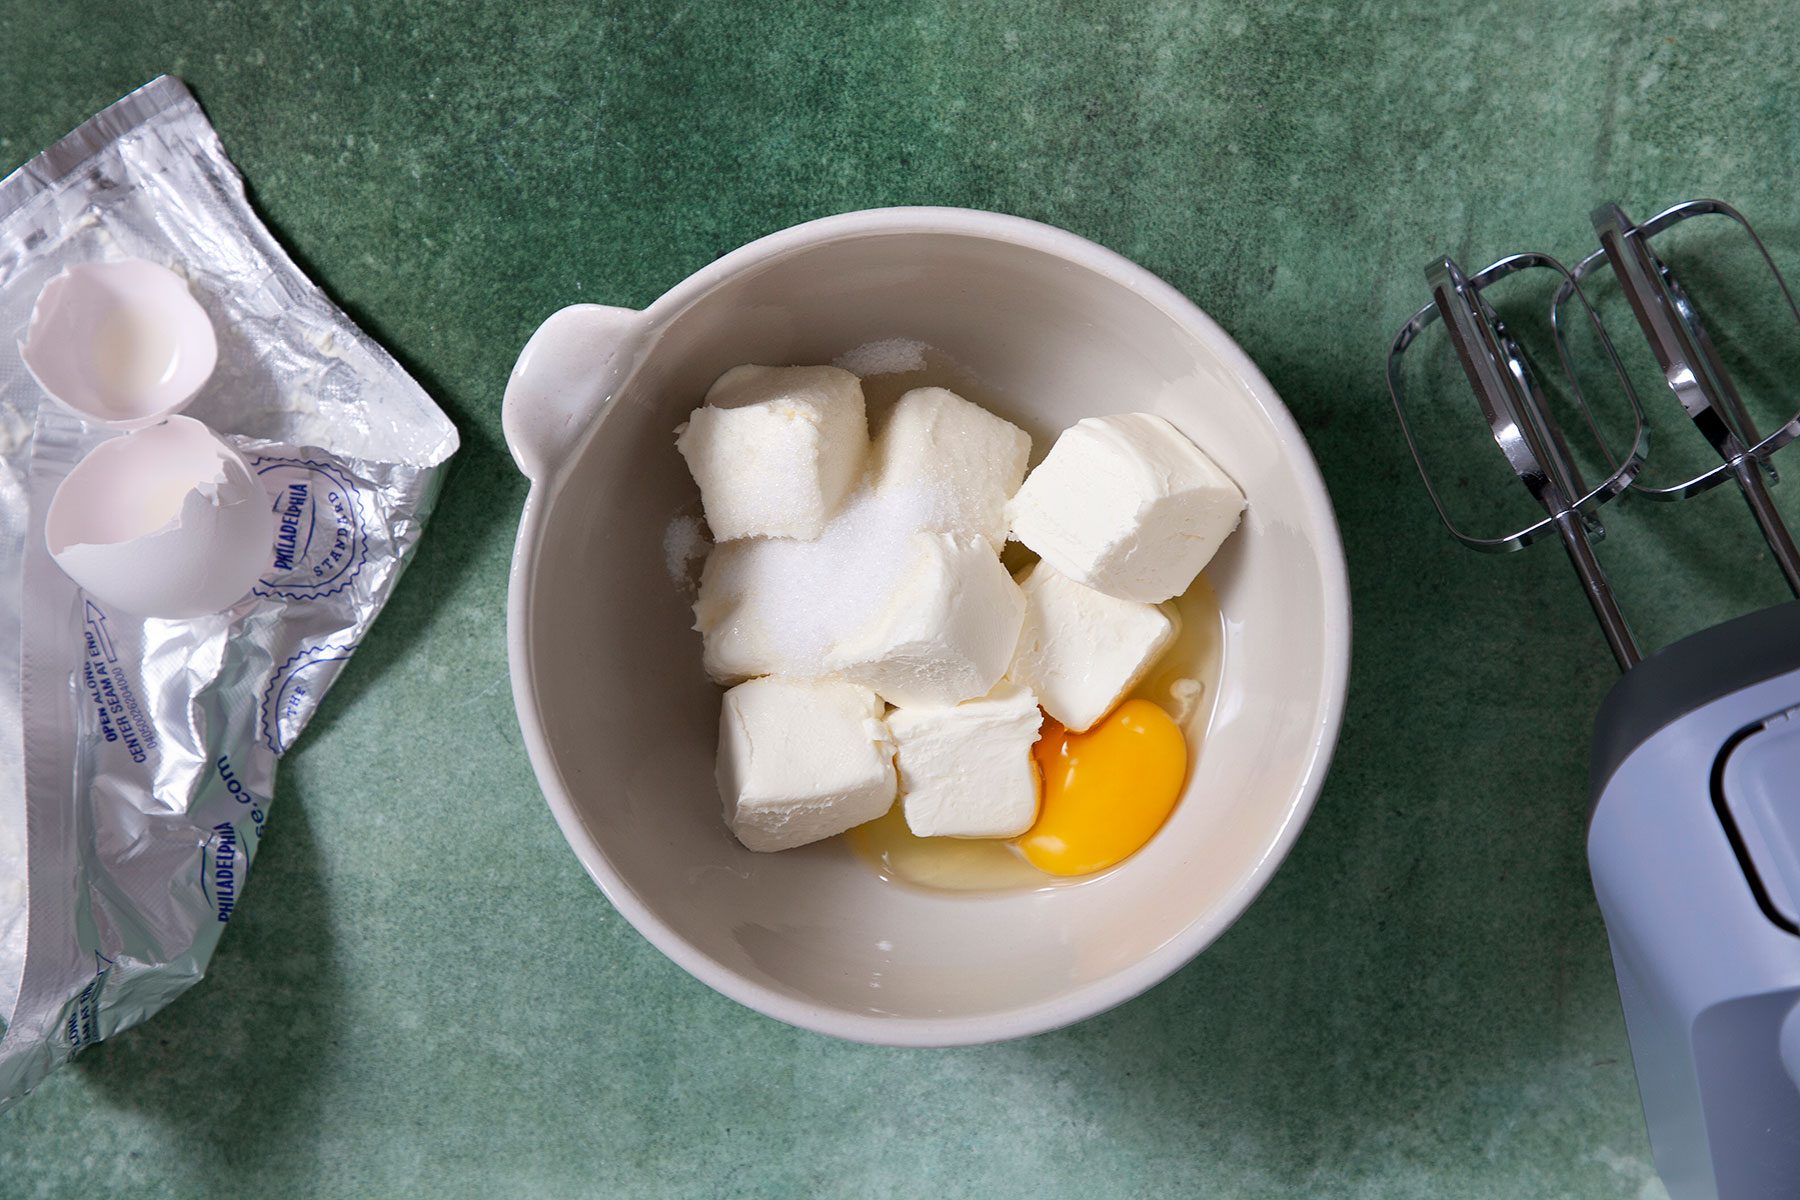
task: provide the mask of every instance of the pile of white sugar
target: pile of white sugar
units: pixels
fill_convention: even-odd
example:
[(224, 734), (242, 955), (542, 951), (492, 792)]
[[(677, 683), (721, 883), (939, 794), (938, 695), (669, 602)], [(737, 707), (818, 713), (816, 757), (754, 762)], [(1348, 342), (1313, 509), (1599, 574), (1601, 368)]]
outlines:
[(923, 370), (926, 365), (926, 346), (922, 342), (904, 338), (890, 338), (860, 345), (835, 359), (833, 365), (862, 377), (913, 372)]
[(757, 627), (760, 653), (800, 674), (812, 674), (806, 666), (823, 662), (833, 644), (878, 618), (912, 561), (907, 544), (913, 532), (929, 527), (941, 504), (932, 489), (915, 486), (877, 489), (865, 482), (852, 493), (815, 541), (778, 538), (743, 539), (715, 546), (706, 566), (707, 594), (717, 588), (740, 605), (732, 620)]
[(673, 517), (665, 528), (664, 541), (665, 568), (671, 582), (683, 593), (691, 595), (696, 587), (695, 564), (704, 559), (712, 546), (700, 517), (684, 514)]

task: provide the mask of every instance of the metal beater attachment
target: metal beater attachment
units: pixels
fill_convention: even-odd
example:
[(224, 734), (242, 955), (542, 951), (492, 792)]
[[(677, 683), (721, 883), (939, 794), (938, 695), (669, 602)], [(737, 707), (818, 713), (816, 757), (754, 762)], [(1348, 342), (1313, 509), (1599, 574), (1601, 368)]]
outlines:
[[(1466, 545), (1483, 552), (1517, 551), (1551, 530), (1559, 537), (1580, 579), (1605, 636), (1622, 669), (1634, 665), (1642, 655), (1591, 545), (1605, 534), (1595, 514), (1600, 505), (1629, 487), (1644, 462), (1646, 438), (1643, 416), (1627, 376), (1597, 314), (1582, 294), (1578, 277), (1549, 255), (1530, 253), (1506, 257), (1469, 277), (1447, 256), (1430, 264), (1425, 271), (1434, 302), (1416, 312), (1395, 336), (1386, 366), (1389, 389), (1404, 435), (1437, 512), (1451, 534)], [(1531, 269), (1553, 270), (1568, 293), (1580, 300), (1631, 409), (1635, 429), (1629, 450), (1620, 456), (1604, 449), (1610, 473), (1589, 487), (1523, 347), (1482, 293), (1503, 278)], [(1547, 515), (1529, 526), (1494, 537), (1473, 536), (1457, 526), (1435, 485), (1409, 418), (1400, 369), (1402, 357), (1424, 330), (1441, 320), (1495, 441), (1511, 470)], [(1569, 398), (1596, 441), (1606, 443), (1581, 391), (1562, 341), (1557, 341)]]
[(1578, 292), (1578, 284), (1603, 264), (1609, 267), (1678, 402), (1722, 460), (1719, 465), (1673, 486), (1650, 487), (1641, 478), (1632, 483), (1633, 490), (1657, 500), (1680, 500), (1706, 490), (1729, 478), (1737, 483), (1790, 589), (1800, 597), (1800, 552), (1772, 502), (1767, 488), (1776, 478), (1768, 459), (1800, 434), (1800, 415), (1765, 437), (1760, 436), (1690, 294), (1652, 245), (1653, 238), (1683, 221), (1702, 216), (1726, 217), (1747, 236), (1776, 282), (1792, 316), (1800, 323), (1800, 312), (1785, 281), (1755, 230), (1737, 210), (1718, 200), (1700, 199), (1677, 204), (1636, 226), (1616, 203), (1599, 206), (1590, 215), (1601, 246), (1578, 264), (1552, 303), (1552, 325), (1563, 354), (1562, 306)]

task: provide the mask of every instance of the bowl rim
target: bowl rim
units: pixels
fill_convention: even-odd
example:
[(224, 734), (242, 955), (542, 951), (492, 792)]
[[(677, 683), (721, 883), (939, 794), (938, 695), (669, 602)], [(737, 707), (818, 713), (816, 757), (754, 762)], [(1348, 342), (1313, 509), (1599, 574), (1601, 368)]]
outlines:
[[(861, 210), (810, 220), (752, 241), (692, 273), (641, 311), (644, 329), (651, 332), (728, 278), (806, 247), (871, 235), (944, 234), (1015, 244), (1052, 255), (1127, 288), (1162, 311), (1212, 350), (1262, 411), (1301, 479), (1303, 509), (1321, 536), (1312, 541), (1322, 580), (1325, 659), (1319, 709), (1302, 778), (1271, 845), (1219, 905), (1130, 966), (1042, 1001), (972, 1017), (901, 1017), (854, 1013), (792, 996), (748, 978), (707, 955), (669, 924), (627, 884), (582, 821), (562, 779), (537, 712), (527, 633), (546, 515), (602, 421), (591, 421), (556, 469), (531, 484), (522, 513), (509, 574), (508, 657), (515, 711), (537, 782), (566, 840), (603, 895), (648, 941), (688, 973), (735, 1002), (792, 1026), (854, 1042), (892, 1047), (941, 1047), (987, 1044), (1053, 1031), (1110, 1010), (1159, 984), (1206, 949), (1248, 909), (1284, 861), (1315, 806), (1337, 744), (1347, 697), (1351, 634), (1349, 582), (1341, 535), (1317, 461), (1289, 411), (1258, 367), (1216, 321), (1171, 285), (1126, 257), (1070, 232), (1017, 216), (960, 208), (912, 206)], [(630, 376), (655, 341), (634, 346)]]

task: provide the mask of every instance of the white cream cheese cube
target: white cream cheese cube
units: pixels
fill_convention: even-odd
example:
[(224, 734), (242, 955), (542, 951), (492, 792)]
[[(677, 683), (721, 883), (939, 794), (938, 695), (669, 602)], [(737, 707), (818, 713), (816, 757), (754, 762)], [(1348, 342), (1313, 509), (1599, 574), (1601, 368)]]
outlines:
[(703, 636), (703, 667), (714, 681), (727, 686), (757, 676), (777, 674), (805, 678), (826, 674), (822, 653), (815, 657), (801, 652), (783, 635), (779, 615), (773, 610), (782, 597), (759, 585), (771, 540), (742, 539), (715, 545), (705, 561), (694, 607), (695, 627)]
[(1016, 648), (1026, 600), (986, 540), (978, 536), (918, 532), (908, 540), (910, 560), (900, 580), (875, 618), (836, 644), (829, 655), (832, 667), (845, 678), (870, 687), (895, 705), (949, 705), (986, 694), (1003, 676)]
[(1018, 578), (1026, 601), (1025, 619), (1008, 679), (1031, 689), (1045, 711), (1071, 731), (1080, 732), (1098, 722), (1145, 675), (1179, 632), (1175, 618), (1161, 607), (1113, 597), (1069, 579), (1046, 563), (1037, 563)]
[(896, 762), (905, 819), (913, 834), (923, 837), (1003, 838), (1021, 835), (1036, 821), (1041, 784), (1031, 751), (1043, 720), (1034, 695), (1024, 687), (1004, 681), (986, 696), (949, 707), (895, 708), (886, 718), (897, 749)]
[(910, 390), (898, 399), (873, 446), (875, 486), (885, 489), (917, 489), (921, 501), (923, 528), (957, 534), (979, 534), (998, 551), (1008, 537), (1007, 503), (1023, 481), (1032, 443), (1028, 433), (945, 388), (929, 387)]
[(864, 399), (859, 378), (836, 367), (775, 367), (743, 365), (725, 372), (707, 393), (706, 401), (677, 432), (677, 446), (700, 490), (707, 523), (716, 542), (754, 536), (816, 539), (866, 466), (869, 448)]
[(822, 840), (885, 814), (897, 795), (892, 743), (882, 715), (884, 706), (871, 690), (844, 682), (761, 678), (740, 684), (724, 694), (716, 774), (729, 828), (752, 851), (779, 851)]
[(1026, 479), (1008, 506), (1012, 535), (1067, 577), (1115, 597), (1155, 604), (1183, 593), (1238, 524), (1246, 502), (1240, 489), (1211, 459), (1162, 417), (1139, 413), (1084, 419), (1063, 432), (1043, 462)]

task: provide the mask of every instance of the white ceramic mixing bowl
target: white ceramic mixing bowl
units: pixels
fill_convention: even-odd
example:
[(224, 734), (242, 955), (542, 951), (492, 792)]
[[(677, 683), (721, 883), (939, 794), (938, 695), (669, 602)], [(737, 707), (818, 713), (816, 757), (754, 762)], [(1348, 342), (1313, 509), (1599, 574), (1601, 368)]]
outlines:
[[(816, 221), (761, 239), (708, 265), (640, 312), (584, 304), (552, 315), (525, 347), (504, 400), (505, 437), (531, 484), (512, 563), (508, 637), (515, 702), (535, 772), (567, 840), (614, 906), (675, 962), (722, 993), (780, 1020), (843, 1038), (892, 1045), (970, 1044), (1032, 1034), (1085, 1018), (1139, 994), (1203, 950), (1245, 910), (1287, 853), (1316, 800), (1340, 724), (1349, 655), (1348, 593), (1341, 543), (1322, 480), (1294, 422), (1258, 369), (1216, 324), (1180, 294), (1132, 263), (1074, 235), (1021, 219), (959, 209), (870, 210)], [(1144, 849), (1116, 869), (1077, 885), (976, 895), (923, 891), (881, 879), (839, 839), (776, 855), (747, 852), (726, 831), (712, 775), (720, 692), (705, 676), (689, 607), (665, 571), (665, 529), (696, 497), (672, 434), (720, 372), (739, 363), (825, 364), (853, 348), (895, 337), (924, 342), (965, 367), (1003, 401), (997, 411), (1030, 432), (1039, 459), (1061, 429), (1088, 415), (1154, 411), (1184, 430), (1229, 472), (1249, 498), (1245, 522), (1208, 569), (1226, 620), (1223, 672), (1213, 716), (1172, 819)]]

